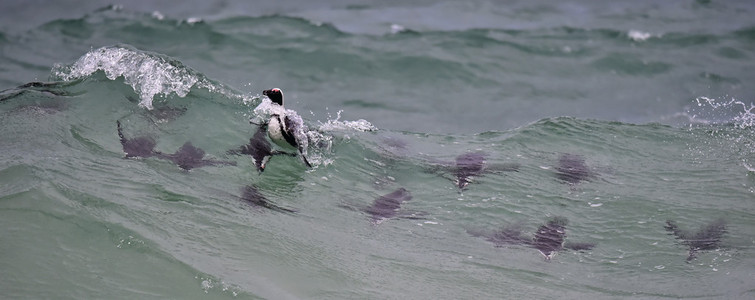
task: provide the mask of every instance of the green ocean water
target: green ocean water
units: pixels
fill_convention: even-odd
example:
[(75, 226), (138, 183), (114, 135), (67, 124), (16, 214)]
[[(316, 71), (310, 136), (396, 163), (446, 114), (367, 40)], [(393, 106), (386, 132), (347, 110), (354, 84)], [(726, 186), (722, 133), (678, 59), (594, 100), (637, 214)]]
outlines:
[[(747, 2), (694, 1), (605, 3), (495, 2), (284, 2), (275, 4), (228, 2), (111, 5), (76, 1), (35, 8), (18, 3), (5, 2), (0, 27), (0, 249), (0, 296), (10, 299), (175, 298), (308, 299), (575, 299), (672, 298), (751, 299), (755, 294), (755, 134), (753, 124), (755, 24), (750, 17), (755, 7)], [(252, 157), (227, 154), (250, 140), (270, 104), (260, 92), (275, 86), (284, 90), (287, 108), (300, 116), (308, 128), (310, 169), (295, 157), (274, 156), (263, 173), (256, 172)], [(469, 233), (518, 226), (528, 237), (555, 216), (567, 217), (566, 240), (596, 244), (590, 251), (563, 250), (549, 260), (527, 245), (500, 246)], [(157, 157), (125, 158), (115, 122), (121, 122), (126, 137), (151, 137), (161, 153), (173, 153), (188, 141), (206, 152), (205, 158), (236, 163), (183, 170), (174, 163)], [(720, 244), (688, 261), (689, 248), (663, 228), (669, 219), (692, 231), (720, 219), (727, 225)], [(376, 224), (364, 209), (381, 196), (402, 188), (412, 195), (392, 216)], [(470, 152), (484, 155), (484, 169), (460, 190), (453, 160)], [(573, 183), (559, 179), (562, 157), (582, 157), (588, 176)], [(249, 188), (293, 214), (247, 202)]]

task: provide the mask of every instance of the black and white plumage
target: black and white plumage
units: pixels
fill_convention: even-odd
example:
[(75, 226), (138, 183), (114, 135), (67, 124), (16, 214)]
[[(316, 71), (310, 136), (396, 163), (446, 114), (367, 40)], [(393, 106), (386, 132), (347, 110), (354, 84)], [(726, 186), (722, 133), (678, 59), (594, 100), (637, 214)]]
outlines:
[(308, 167), (312, 167), (306, 157), (306, 135), (296, 133), (304, 126), (299, 122), (297, 122), (288, 116), (283, 106), (284, 100), (283, 95), (281, 90), (277, 88), (266, 90), (262, 93), (269, 98), (275, 107), (276, 105), (281, 108), (275, 109), (267, 125), (267, 132), (270, 139), (277, 145), (284, 149), (293, 149), (297, 151), (302, 158), (304, 162)]

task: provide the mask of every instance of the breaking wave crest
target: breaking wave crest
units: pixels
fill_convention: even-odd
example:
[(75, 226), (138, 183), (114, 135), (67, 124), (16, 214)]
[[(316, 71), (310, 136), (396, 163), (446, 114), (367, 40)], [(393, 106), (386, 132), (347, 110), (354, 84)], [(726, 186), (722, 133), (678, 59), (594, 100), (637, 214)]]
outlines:
[(179, 61), (164, 55), (139, 50), (127, 45), (118, 45), (99, 48), (88, 52), (71, 65), (56, 64), (51, 73), (51, 80), (68, 81), (85, 78), (99, 71), (103, 71), (108, 79), (114, 80), (122, 76), (126, 84), (130, 85), (140, 98), (139, 106), (152, 110), (155, 96), (159, 95), (166, 96), (173, 94), (183, 98), (194, 88), (206, 89), (211, 92), (219, 92), (231, 98), (238, 98), (243, 100), (245, 96), (219, 84), (209, 80), (202, 74), (184, 65)]

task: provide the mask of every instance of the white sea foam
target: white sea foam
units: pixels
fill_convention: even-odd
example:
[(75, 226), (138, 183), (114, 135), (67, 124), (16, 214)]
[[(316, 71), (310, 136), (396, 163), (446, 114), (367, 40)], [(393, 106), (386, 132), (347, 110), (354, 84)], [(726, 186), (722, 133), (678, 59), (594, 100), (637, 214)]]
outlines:
[(396, 24), (391, 24), (390, 29), (391, 34), (396, 34), (407, 31), (405, 30), (407, 29), (403, 26)]
[(203, 19), (196, 17), (191, 17), (187, 19), (186, 18), (186, 23), (190, 24), (194, 24), (198, 23), (203, 22)]
[(113, 80), (122, 77), (125, 83), (131, 86), (140, 98), (140, 106), (149, 109), (153, 109), (153, 100), (156, 95), (167, 96), (173, 94), (183, 98), (194, 88), (202, 88), (212, 93), (219, 93), (229, 98), (241, 100), (245, 103), (255, 100), (249, 96), (241, 94), (220, 84), (209, 81), (206, 77), (190, 68), (185, 66), (178, 60), (159, 54), (139, 50), (126, 45), (101, 47), (88, 52), (71, 65), (56, 64), (51, 73), (51, 80), (70, 81), (88, 77), (98, 71), (103, 71), (108, 79)]
[(337, 115), (335, 119), (331, 119), (324, 123), (321, 123), (319, 129), (321, 131), (337, 131), (352, 130), (361, 132), (374, 131), (379, 129), (373, 125), (369, 122), (363, 119), (361, 119), (354, 121), (340, 121), (342, 110), (337, 112)]
[(164, 20), (165, 16), (161, 13), (158, 11), (153, 11), (151, 15), (154, 18), (158, 20)]
[(698, 107), (709, 107), (714, 110), (718, 111), (722, 114), (726, 114), (733, 111), (734, 116), (726, 122), (731, 121), (736, 127), (743, 129), (755, 127), (755, 104), (751, 103), (747, 104), (739, 100), (733, 99), (721, 102), (711, 98), (705, 97), (698, 97), (696, 100)]
[[(739, 100), (733, 99), (721, 101), (706, 97), (698, 97), (696, 100), (698, 107), (693, 115), (697, 118), (701, 115), (707, 119), (716, 120), (709, 123), (714, 124), (722, 123), (730, 125), (739, 130), (733, 131), (729, 131), (724, 127), (719, 130), (726, 130), (726, 134), (718, 135), (723, 138), (718, 147), (723, 146), (742, 161), (741, 165), (749, 172), (755, 171), (752, 162), (752, 156), (755, 152), (755, 136), (752, 130), (755, 126), (755, 104), (751, 103), (748, 104)], [(713, 133), (723, 132), (716, 129)]]
[(653, 35), (647, 32), (643, 32), (638, 30), (631, 30), (627, 33), (628, 37), (634, 41), (640, 42), (645, 41), (650, 38), (654, 36)]
[(140, 97), (140, 106), (151, 109), (154, 96), (159, 94), (166, 95), (174, 93), (180, 97), (185, 97), (193, 86), (205, 87), (211, 90), (207, 81), (193, 70), (184, 66), (178, 61), (157, 54), (140, 51), (130, 47), (122, 46), (111, 46), (93, 50), (85, 54), (70, 66), (56, 65), (52, 72), (53, 77), (65, 81), (74, 80), (86, 77), (98, 71), (103, 71), (109, 80), (114, 80), (122, 76), (126, 84), (130, 85)]

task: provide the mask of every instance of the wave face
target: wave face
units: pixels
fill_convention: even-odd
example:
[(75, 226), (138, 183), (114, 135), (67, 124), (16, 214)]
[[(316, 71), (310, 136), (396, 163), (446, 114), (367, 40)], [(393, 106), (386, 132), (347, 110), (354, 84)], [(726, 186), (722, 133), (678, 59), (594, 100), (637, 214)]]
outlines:
[[(754, 25), (738, 14), (755, 10), (747, 4), (698, 1), (681, 8), (655, 4), (510, 4), (505, 9), (482, 0), (465, 4), (416, 1), (399, 5), (267, 4), (252, 9), (242, 4), (225, 3), (199, 15), (183, 16), (179, 10), (113, 6), (70, 13), (72, 18), (45, 20), (21, 29), (18, 22), (0, 28), (0, 135), (0, 265), (5, 275), (0, 290), (8, 298), (238, 298), (245, 299), (464, 298), (667, 298), (750, 298), (754, 254), (755, 142), (752, 78)], [(257, 172), (252, 156), (235, 154), (256, 135), (255, 123), (265, 122), (275, 110), (260, 91), (277, 87), (285, 92), (287, 113), (303, 123), (311, 170), (298, 158), (276, 154), (263, 173)], [(547, 260), (537, 250), (558, 248), (563, 239), (566, 247)], [(706, 249), (692, 249), (690, 238), (707, 236)], [(551, 220), (557, 229), (531, 240)], [(710, 223), (725, 229), (723, 234), (704, 231)], [(692, 21), (702, 16), (731, 22)], [(670, 234), (667, 219), (681, 230)], [(131, 153), (142, 153), (126, 159), (124, 142)]]

